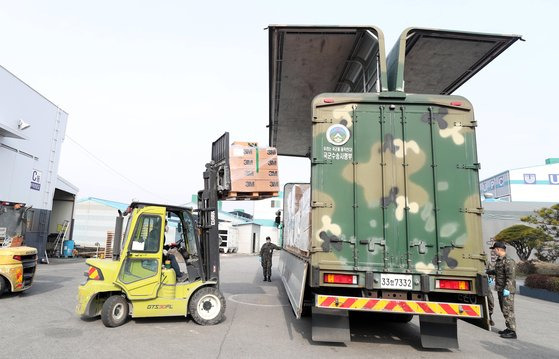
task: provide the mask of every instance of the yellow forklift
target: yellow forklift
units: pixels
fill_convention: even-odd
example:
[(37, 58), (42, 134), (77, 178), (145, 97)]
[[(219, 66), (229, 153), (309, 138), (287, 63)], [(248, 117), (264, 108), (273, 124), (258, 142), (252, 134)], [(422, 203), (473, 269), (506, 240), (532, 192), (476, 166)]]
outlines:
[(30, 208), (21, 203), (17, 203), (0, 201), (0, 297), (7, 292), (21, 292), (30, 288), (33, 282), (37, 264), (37, 249), (32, 247), (24, 246), (25, 231), (27, 223), (27, 212)]
[[(129, 316), (134, 318), (190, 315), (195, 322), (201, 325), (213, 325), (222, 321), (226, 305), (224, 297), (219, 288), (219, 243), (217, 202), (227, 194), (218, 183), (224, 165), (228, 162), (229, 134), (225, 134), (212, 144), (212, 161), (206, 165), (204, 173), (204, 190), (198, 192), (198, 208), (195, 212), (189, 208), (160, 204), (133, 202), (124, 213), (119, 212), (116, 222), (112, 259), (87, 259), (86, 281), (79, 287), (76, 313), (83, 317), (95, 317), (100, 315), (105, 327), (116, 327), (126, 322)], [(173, 262), (172, 254), (165, 255), (165, 228), (168, 221), (178, 224), (177, 231), (180, 237), (175, 244), (176, 249), (184, 261)], [(177, 273), (177, 262), (184, 263), (185, 271)]]

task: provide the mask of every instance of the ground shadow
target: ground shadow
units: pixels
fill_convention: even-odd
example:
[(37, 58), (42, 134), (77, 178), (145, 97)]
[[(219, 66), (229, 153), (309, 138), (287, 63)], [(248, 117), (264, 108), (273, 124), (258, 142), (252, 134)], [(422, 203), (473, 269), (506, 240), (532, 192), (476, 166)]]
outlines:
[(38, 295), (52, 291), (63, 287), (62, 283), (67, 281), (72, 278), (61, 276), (57, 276), (51, 275), (39, 274), (36, 275), (30, 288), (24, 292), (26, 296), (27, 295)]
[(391, 320), (389, 316), (372, 313), (354, 312), (350, 312), (351, 338), (351, 342), (360, 342), (411, 346), (418, 351), (429, 352), (453, 352), (449, 349), (442, 349), (426, 348), (422, 347), (420, 330), (419, 326), (412, 322), (404, 323)]
[(521, 340), (507, 339), (501, 339), (502, 343), (497, 340), (491, 341), (481, 341), (480, 343), (483, 348), (488, 351), (507, 358), (526, 358), (526, 353), (530, 353), (530, 357), (535, 358), (559, 358), (559, 351), (555, 349), (546, 347)]

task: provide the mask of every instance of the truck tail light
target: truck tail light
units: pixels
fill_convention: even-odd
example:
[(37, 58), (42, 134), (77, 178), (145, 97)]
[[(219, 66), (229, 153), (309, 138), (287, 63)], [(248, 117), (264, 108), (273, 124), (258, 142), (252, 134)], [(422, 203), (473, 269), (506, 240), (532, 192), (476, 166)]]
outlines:
[(339, 274), (325, 273), (323, 279), (324, 279), (324, 283), (339, 284), (357, 284), (357, 275), (341, 274)]
[(103, 280), (102, 272), (97, 268), (92, 266), (90, 266), (88, 271), (85, 274), (85, 275), (88, 279), (89, 280)]
[(469, 291), (470, 289), (470, 281), (464, 280), (455, 280), (439, 279), (441, 280), (436, 280), (436, 287), (437, 289), (458, 290)]
[(14, 260), (21, 261), (22, 259), (20, 255), (14, 255), (13, 258)]

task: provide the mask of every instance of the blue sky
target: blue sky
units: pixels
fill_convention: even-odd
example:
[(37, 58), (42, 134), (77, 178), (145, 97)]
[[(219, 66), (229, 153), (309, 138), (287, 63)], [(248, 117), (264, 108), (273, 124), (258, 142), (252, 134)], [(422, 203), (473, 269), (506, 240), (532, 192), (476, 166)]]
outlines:
[[(456, 92), (472, 101), (478, 123), (478, 155), (482, 165), (480, 177), (484, 178), (507, 169), (543, 164), (546, 157), (559, 157), (559, 122), (554, 111), (555, 87), (559, 80), (555, 64), (559, 63), (559, 52), (554, 49), (551, 34), (559, 9), (559, 3), (551, 1), (327, 1), (164, 1), (0, 1), (0, 64), (69, 113), (67, 136), (63, 148), (59, 173), (80, 188), (80, 197), (92, 196), (127, 202), (132, 199), (184, 203), (202, 186), (201, 172), (210, 155), (210, 143), (225, 131), (230, 131), (232, 139), (267, 144), (268, 100), (268, 37), (264, 28), (269, 24), (289, 24), (376, 25), (384, 31), (388, 52), (404, 28), (411, 26), (523, 35), (527, 42), (518, 42)], [(307, 161), (280, 158), (280, 181), (308, 181)], [(129, 179), (123, 179), (86, 153), (82, 147)]]

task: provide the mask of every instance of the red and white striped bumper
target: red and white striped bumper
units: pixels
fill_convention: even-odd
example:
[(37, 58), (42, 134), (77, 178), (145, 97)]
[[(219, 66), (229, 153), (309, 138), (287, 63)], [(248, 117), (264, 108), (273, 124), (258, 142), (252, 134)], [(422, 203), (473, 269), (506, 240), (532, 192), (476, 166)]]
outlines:
[(471, 304), (418, 301), (390, 299), (351, 297), (320, 295), (316, 295), (316, 307), (330, 309), (340, 309), (375, 312), (411, 314), (445, 316), (467, 318), (483, 318), (481, 305)]

